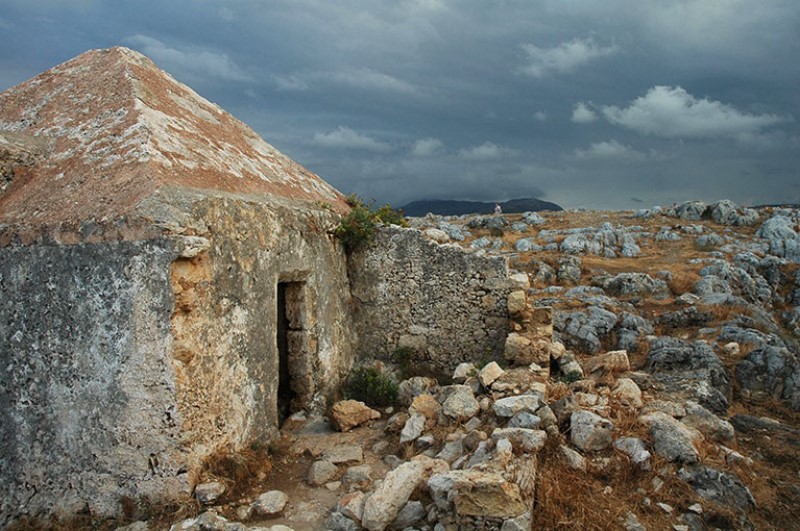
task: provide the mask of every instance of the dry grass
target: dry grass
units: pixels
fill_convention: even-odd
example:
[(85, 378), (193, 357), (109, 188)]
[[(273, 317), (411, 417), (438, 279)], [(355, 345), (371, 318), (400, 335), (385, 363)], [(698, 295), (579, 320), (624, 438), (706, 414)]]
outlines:
[(656, 476), (652, 471), (644, 471), (630, 463), (624, 455), (613, 452), (601, 454), (611, 461), (604, 466), (590, 465), (587, 472), (572, 470), (562, 464), (556, 453), (557, 442), (552, 439), (540, 454), (540, 466), (537, 480), (535, 505), (532, 512), (532, 529), (565, 530), (569, 529), (596, 530), (619, 529), (629, 512), (633, 512), (648, 529), (669, 529), (674, 520), (657, 507), (647, 504), (646, 497), (665, 502), (680, 510), (692, 503), (693, 493), (689, 487), (676, 479), (664, 478), (664, 485), (657, 493), (653, 493), (652, 479)]
[(253, 449), (249, 448), (234, 452), (220, 449), (205, 460), (200, 477), (202, 482), (211, 481), (217, 481), (226, 485), (226, 491), (223, 500), (234, 500), (252, 489), (272, 468), (272, 461), (265, 449)]

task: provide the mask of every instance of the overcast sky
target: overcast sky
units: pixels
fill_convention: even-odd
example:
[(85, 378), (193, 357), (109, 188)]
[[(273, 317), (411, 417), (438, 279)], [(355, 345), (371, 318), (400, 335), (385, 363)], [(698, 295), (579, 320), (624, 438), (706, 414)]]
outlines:
[(341, 190), (399, 206), (413, 199), (440, 198), (490, 201), (535, 196), (572, 208), (636, 208), (691, 199), (731, 199), (744, 204), (800, 202), (800, 4), (799, 0), (494, 0), (490, 2), (447, 0), (136, 0), (0, 0), (0, 91), (89, 49), (124, 45), (143, 52), (171, 74), (251, 126), (269, 142)]

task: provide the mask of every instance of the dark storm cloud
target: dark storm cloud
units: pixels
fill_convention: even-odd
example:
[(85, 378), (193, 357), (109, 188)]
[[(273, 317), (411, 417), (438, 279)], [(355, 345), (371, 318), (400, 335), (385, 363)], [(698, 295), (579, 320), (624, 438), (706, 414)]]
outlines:
[(754, 7), (746, 0), (683, 0), (533, 1), (503, 0), (489, 4), (453, 0), (341, 1), (174, 0), (170, 2), (90, 0), (78, 2), (6, 0), (0, 18), (0, 88), (8, 87), (87, 49), (123, 45), (140, 50), (180, 80), (251, 125), (269, 141), (343, 190), (394, 203), (432, 197), (492, 200), (537, 195), (567, 206), (623, 208), (685, 200), (729, 197), (742, 203), (799, 202), (800, 102), (797, 98), (800, 12), (794, 0), (767, 0)]

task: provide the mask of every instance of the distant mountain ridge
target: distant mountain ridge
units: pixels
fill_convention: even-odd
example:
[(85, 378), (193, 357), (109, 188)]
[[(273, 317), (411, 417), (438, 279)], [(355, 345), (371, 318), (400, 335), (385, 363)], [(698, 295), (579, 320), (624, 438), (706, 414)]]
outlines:
[[(447, 200), (415, 200), (400, 208), (406, 216), (416, 217), (423, 216), (429, 213), (444, 215), (483, 214), (494, 213), (495, 202)], [(499, 203), (504, 213), (520, 213), (530, 211), (541, 211), (545, 210), (556, 211), (562, 211), (562, 207), (554, 203), (534, 198), (518, 198)]]

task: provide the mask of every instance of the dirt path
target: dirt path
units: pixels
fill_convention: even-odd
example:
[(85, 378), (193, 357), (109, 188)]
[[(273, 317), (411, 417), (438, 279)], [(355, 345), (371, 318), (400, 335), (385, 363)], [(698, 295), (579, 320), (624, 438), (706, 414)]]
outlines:
[[(372, 447), (377, 443), (387, 439), (384, 434), (385, 420), (380, 420), (345, 433), (339, 433), (332, 430), (326, 421), (319, 419), (312, 419), (306, 422), (287, 421), (282, 428), (281, 438), (273, 450), (273, 466), (265, 482), (269, 490), (280, 490), (288, 495), (289, 500), (282, 517), (265, 520), (255, 519), (247, 524), (267, 527), (280, 524), (290, 527), (295, 531), (317, 531), (324, 528), (323, 523), (340, 498), (349, 491), (357, 489), (355, 485), (349, 487), (341, 482), (342, 475), (352, 466), (366, 465), (370, 466), (370, 476), (373, 481), (384, 477), (389, 468), (382, 460), (385, 451), (376, 454)], [(325, 485), (317, 487), (309, 485), (307, 481), (309, 467), (320, 456), (331, 449), (357, 444), (363, 451), (363, 461), (340, 464), (337, 477)]]

